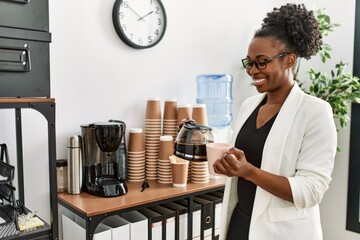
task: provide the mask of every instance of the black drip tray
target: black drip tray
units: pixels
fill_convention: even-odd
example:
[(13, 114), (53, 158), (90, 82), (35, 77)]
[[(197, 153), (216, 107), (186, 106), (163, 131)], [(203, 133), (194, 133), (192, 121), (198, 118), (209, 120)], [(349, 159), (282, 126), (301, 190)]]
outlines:
[(88, 186), (88, 192), (91, 194), (103, 197), (114, 197), (123, 195), (127, 193), (128, 189), (125, 181), (121, 179), (110, 178), (106, 177), (101, 177), (103, 178), (98, 178), (95, 182), (95, 184), (91, 184), (91, 187)]

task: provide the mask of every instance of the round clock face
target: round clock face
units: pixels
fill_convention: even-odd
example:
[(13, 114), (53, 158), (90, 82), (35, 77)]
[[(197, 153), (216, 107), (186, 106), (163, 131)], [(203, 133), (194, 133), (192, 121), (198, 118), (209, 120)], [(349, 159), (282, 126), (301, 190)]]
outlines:
[(166, 15), (164, 7), (160, 0), (116, 0), (113, 9), (113, 21), (115, 29), (120, 38), (129, 46), (138, 49), (153, 47), (161, 40), (165, 33), (166, 27)]

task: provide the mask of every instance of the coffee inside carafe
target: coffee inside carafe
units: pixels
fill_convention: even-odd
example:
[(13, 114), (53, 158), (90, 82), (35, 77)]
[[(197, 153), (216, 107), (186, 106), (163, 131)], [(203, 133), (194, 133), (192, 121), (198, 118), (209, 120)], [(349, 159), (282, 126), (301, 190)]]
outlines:
[(191, 144), (175, 143), (174, 147), (175, 153), (175, 155), (184, 159), (189, 160), (207, 161), (206, 154), (206, 145), (204, 144)]

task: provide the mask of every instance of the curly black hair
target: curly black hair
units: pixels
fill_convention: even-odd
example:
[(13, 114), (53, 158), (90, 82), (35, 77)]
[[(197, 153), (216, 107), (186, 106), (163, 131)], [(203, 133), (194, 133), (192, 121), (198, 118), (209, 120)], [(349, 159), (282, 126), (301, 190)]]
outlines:
[(272, 12), (267, 13), (267, 15), (264, 19), (260, 29), (255, 32), (254, 38), (259, 37), (273, 37), (285, 44), (288, 51), (306, 59), (310, 59), (314, 55), (321, 49), (322, 41), (322, 37), (320, 31), (319, 24), (313, 12), (307, 10), (304, 4), (289, 4), (284, 5), (279, 8), (274, 8)]

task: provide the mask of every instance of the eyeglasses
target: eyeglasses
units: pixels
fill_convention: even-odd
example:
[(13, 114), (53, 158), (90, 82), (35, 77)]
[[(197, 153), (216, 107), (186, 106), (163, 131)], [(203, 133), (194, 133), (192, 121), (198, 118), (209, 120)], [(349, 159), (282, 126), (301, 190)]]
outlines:
[(245, 58), (241, 60), (244, 67), (245, 68), (248, 70), (249, 70), (255, 65), (257, 69), (261, 70), (266, 69), (268, 63), (272, 60), (276, 58), (279, 58), (287, 55), (290, 53), (281, 53), (275, 56), (264, 59), (255, 60), (251, 61), (250, 59), (246, 58)]

